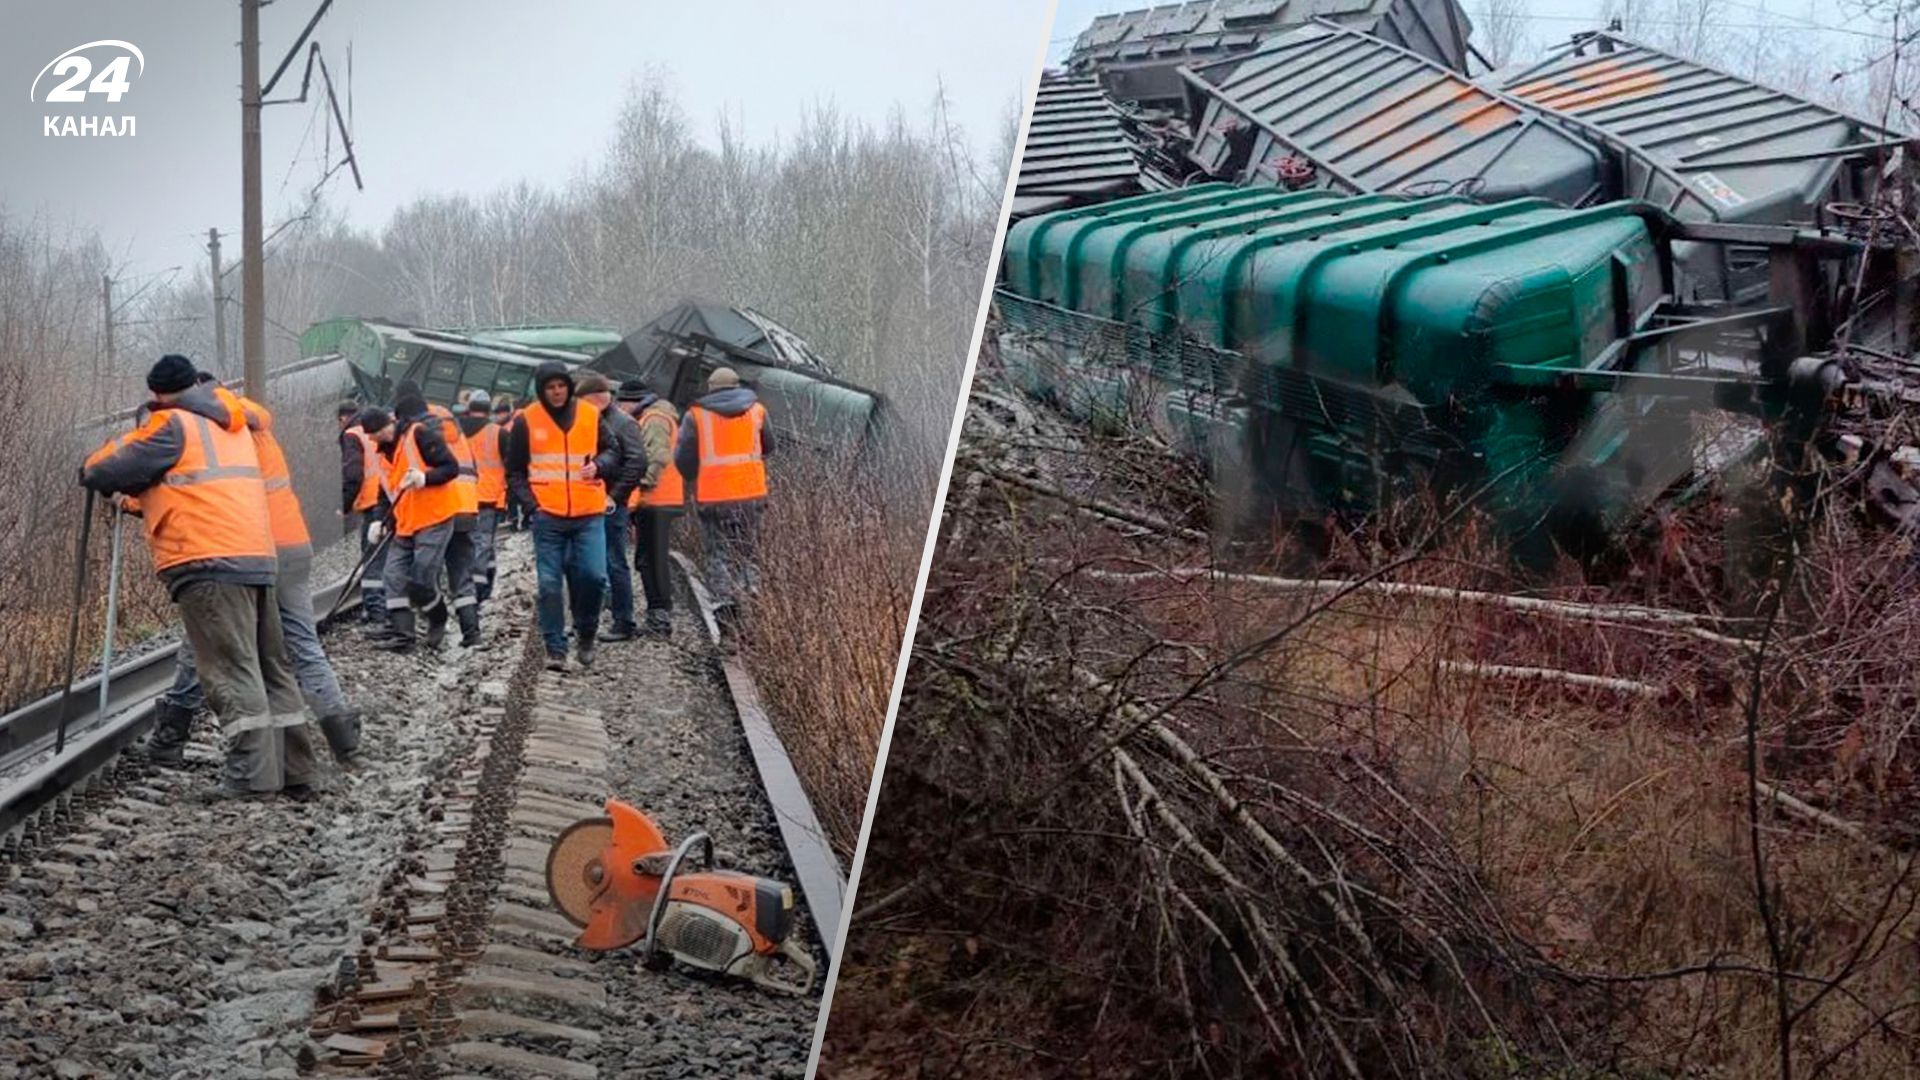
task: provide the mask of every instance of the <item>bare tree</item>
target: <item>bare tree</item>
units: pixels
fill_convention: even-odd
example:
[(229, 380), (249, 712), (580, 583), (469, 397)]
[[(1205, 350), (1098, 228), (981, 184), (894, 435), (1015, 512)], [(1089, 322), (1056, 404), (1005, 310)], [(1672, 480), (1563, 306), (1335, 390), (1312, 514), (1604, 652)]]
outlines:
[(1486, 0), (1477, 14), (1476, 23), (1480, 47), (1495, 68), (1503, 68), (1518, 56), (1520, 47), (1527, 37), (1525, 0)]

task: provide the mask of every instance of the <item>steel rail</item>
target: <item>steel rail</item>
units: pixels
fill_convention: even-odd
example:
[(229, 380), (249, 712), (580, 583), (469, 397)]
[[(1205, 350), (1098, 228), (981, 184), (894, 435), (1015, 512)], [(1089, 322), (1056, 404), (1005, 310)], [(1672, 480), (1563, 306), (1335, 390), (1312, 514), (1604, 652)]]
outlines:
[[(0, 846), (41, 812), (66, 794), (84, 789), (84, 780), (111, 763), (153, 724), (157, 697), (171, 684), (178, 643), (170, 643), (113, 668), (106, 678), (115, 706), (110, 715), (100, 716), (97, 706), (76, 716), (69, 724), (69, 747), (14, 779), (0, 782)], [(58, 691), (0, 717), (0, 773), (8, 772), (52, 750), (60, 717), (62, 693)], [(314, 592), (315, 609), (325, 610), (337, 600), (345, 584), (343, 579)], [(102, 676), (96, 674), (74, 685), (75, 698), (97, 698)], [(341, 607), (351, 611), (358, 598), (350, 598)]]
[[(722, 650), (718, 663), (753, 759), (756, 773), (771, 809), (820, 940), (829, 957), (833, 955), (847, 888), (846, 876), (785, 748), (762, 704), (755, 684), (740, 659)], [(686, 578), (697, 604), (704, 627), (716, 647), (723, 642), (712, 598), (687, 555), (674, 550), (670, 555)]]

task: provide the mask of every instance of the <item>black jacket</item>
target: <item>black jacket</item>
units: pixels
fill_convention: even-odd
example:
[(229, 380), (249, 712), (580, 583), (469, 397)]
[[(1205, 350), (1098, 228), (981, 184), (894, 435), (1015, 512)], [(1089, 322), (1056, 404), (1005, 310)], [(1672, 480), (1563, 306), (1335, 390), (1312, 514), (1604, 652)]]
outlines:
[[(571, 431), (578, 412), (573, 394), (574, 382), (565, 365), (558, 362), (547, 362), (537, 367), (533, 383), (536, 401), (526, 407), (543, 409), (563, 432)], [(509, 489), (514, 498), (529, 507), (538, 507), (528, 476), (530, 457), (529, 440), (524, 415), (517, 415), (508, 431), (502, 456)], [(594, 459), (599, 475), (610, 484), (617, 478), (621, 465), (615, 438), (608, 423), (603, 422), (597, 427)], [(568, 387), (567, 401), (558, 409), (549, 407), (540, 393), (541, 385), (555, 377), (564, 378)], [(604, 512), (604, 507), (593, 509), (596, 514)]]
[(620, 408), (617, 403), (611, 403), (601, 414), (602, 430), (611, 430), (619, 460), (617, 472), (606, 477), (609, 495), (615, 506), (624, 507), (629, 494), (642, 483), (648, 470), (648, 462), (641, 432), (637, 421)]
[(352, 513), (364, 478), (364, 460), (359, 439), (350, 435), (343, 429), (339, 435), (339, 446), (341, 455), (342, 497), (341, 509), (343, 513)]

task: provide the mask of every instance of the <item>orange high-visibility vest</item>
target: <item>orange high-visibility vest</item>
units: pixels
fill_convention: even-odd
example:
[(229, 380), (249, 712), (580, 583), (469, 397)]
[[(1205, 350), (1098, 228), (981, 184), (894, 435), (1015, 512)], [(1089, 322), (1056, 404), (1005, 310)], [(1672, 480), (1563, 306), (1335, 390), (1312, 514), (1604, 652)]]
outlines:
[(277, 548), (282, 557), (308, 555), (312, 552), (311, 539), (292, 482), (289, 468), (282, 449), (272, 431), (272, 413), (257, 403), (235, 394), (223, 387), (215, 387), (215, 395), (244, 420), (254, 442), (268, 503), (270, 528)]
[(381, 489), (382, 470), (378, 452), (373, 440), (359, 425), (347, 428), (345, 433), (357, 440), (361, 450), (363, 470), (362, 479), (351, 509), (357, 512), (369, 510), (377, 505)]
[(277, 564), (266, 496), (254, 443), (244, 428), (223, 427), (188, 409), (155, 409), (143, 426), (129, 435), (111, 440), (87, 459), (88, 466), (105, 458), (128, 443), (150, 439), (170, 425), (178, 424), (184, 441), (179, 459), (158, 482), (139, 493), (139, 501), (155, 569), (161, 572), (184, 564), (219, 559), (247, 569), (273, 569)]
[(575, 400), (575, 419), (571, 429), (562, 432), (545, 407), (528, 407), (521, 413), (527, 429), (529, 456), (528, 480), (540, 510), (557, 517), (583, 517), (605, 513), (607, 499), (604, 482), (597, 478), (591, 481), (579, 479), (578, 470), (595, 456), (598, 442), (599, 412), (591, 403)]
[(506, 478), (500, 447), (501, 427), (489, 421), (468, 441), (472, 448), (477, 470), (479, 505), (487, 507), (504, 508), (506, 504)]
[(399, 486), (409, 468), (428, 471), (418, 447), (419, 422), (409, 427), (396, 451), (387, 482), (389, 492), (399, 492), (394, 498), (394, 532), (401, 537), (410, 537), (421, 531), (449, 520), (460, 513), (463, 501), (458, 477), (444, 484), (423, 486), (402, 492)]
[(443, 437), (459, 466), (459, 473), (452, 485), (460, 495), (460, 514), (475, 515), (480, 505), (477, 462), (473, 451), (452, 413), (446, 408), (437, 404), (428, 404), (428, 412), (439, 419)]
[(637, 506), (677, 508), (683, 506), (685, 499), (684, 480), (672, 458), (673, 449), (677, 443), (679, 422), (665, 412), (643, 411), (638, 419), (641, 424), (654, 423), (665, 424), (667, 428), (668, 459), (653, 488), (649, 490), (636, 490), (633, 504)]
[(703, 505), (765, 498), (768, 490), (760, 434), (766, 420), (765, 408), (756, 402), (737, 417), (722, 416), (697, 405), (689, 406), (686, 419), (696, 425), (699, 455), (699, 468), (695, 485), (695, 502)]

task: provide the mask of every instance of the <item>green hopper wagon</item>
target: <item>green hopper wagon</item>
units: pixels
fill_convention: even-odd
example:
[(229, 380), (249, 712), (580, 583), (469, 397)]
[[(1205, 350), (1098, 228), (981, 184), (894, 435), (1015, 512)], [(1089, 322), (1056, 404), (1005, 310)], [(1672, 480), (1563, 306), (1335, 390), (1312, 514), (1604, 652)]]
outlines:
[[(1649, 205), (1625, 201), (1572, 211), (1535, 198), (1480, 204), (1458, 195), (1420, 198), (1236, 187), (1217, 183), (1036, 216), (1009, 230), (999, 302), (1003, 363), (1027, 391), (1087, 415), (1143, 411), (1174, 440), (1208, 461), (1217, 486), (1252, 519), (1375, 514), (1415, 489), (1471, 498), (1514, 533), (1588, 541), (1615, 528), (1690, 468), (1696, 415), (1704, 407), (1777, 414), (1798, 387), (1831, 388), (1832, 366), (1796, 362), (1807, 342), (1792, 305), (1705, 308), (1675, 303), (1671, 243), (1687, 229)], [(1738, 239), (1771, 246), (1788, 272), (1778, 278), (1813, 293), (1831, 279), (1822, 257), (1848, 253), (1844, 243), (1745, 228)]]

